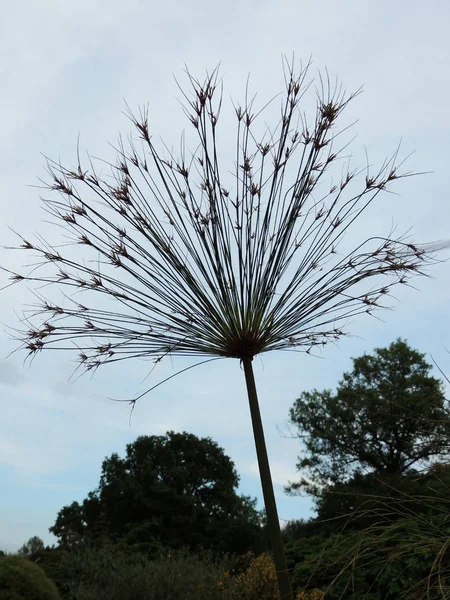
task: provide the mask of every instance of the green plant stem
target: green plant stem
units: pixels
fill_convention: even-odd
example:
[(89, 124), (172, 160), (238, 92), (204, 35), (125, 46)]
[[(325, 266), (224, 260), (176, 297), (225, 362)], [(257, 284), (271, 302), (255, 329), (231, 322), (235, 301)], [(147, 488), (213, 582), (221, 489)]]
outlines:
[(267, 524), (270, 543), (273, 551), (278, 583), (281, 600), (292, 600), (292, 594), (280, 527), (267, 452), (253, 371), (252, 364), (252, 357), (244, 357), (242, 361), (244, 368), (256, 449), (267, 519)]

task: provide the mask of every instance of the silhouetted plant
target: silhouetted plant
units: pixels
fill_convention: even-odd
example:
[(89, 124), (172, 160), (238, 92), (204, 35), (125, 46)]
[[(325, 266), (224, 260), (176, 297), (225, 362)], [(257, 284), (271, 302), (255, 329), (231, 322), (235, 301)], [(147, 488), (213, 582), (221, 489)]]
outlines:
[[(66, 248), (56, 247), (39, 236), (34, 243), (23, 237), (20, 248), (37, 253), (40, 262), (28, 273), (9, 272), (13, 283), (23, 281), (76, 291), (95, 292), (87, 302), (49, 300), (37, 292), (38, 306), (25, 315), (25, 328), (18, 335), (30, 357), (45, 349), (77, 351), (80, 364), (90, 372), (101, 365), (139, 357), (153, 357), (156, 364), (169, 355), (206, 357), (202, 362), (223, 358), (238, 358), (244, 368), (268, 524), (282, 599), (291, 595), (252, 368), (253, 356), (275, 350), (310, 351), (342, 336), (347, 318), (364, 312), (371, 313), (395, 284), (403, 284), (433, 259), (430, 251), (401, 238), (372, 236), (341, 256), (336, 249), (344, 234), (380, 192), (392, 182), (412, 174), (398, 172), (397, 153), (372, 175), (368, 169), (359, 191), (350, 191), (358, 171), (345, 170), (340, 181), (331, 185), (323, 177), (344, 149), (333, 149), (335, 122), (353, 97), (321, 78), (314, 121), (309, 125), (299, 106), (305, 90), (308, 66), (296, 76), (293, 65), (285, 65), (286, 88), (278, 126), (258, 139), (253, 128), (260, 114), (253, 109), (254, 99), (234, 107), (237, 123), (236, 156), (232, 175), (219, 167), (218, 131), (222, 100), (217, 68), (201, 82), (188, 73), (193, 93), (185, 96), (185, 113), (199, 137), (199, 145), (191, 156), (161, 156), (153, 141), (147, 108), (138, 117), (128, 112), (143, 145), (141, 150), (130, 137), (128, 151), (120, 138), (117, 165), (111, 165), (113, 180), (98, 173), (91, 158), (87, 170), (79, 160), (75, 169), (48, 160), (49, 189), (59, 197), (43, 200), (47, 211), (72, 234), (71, 240), (86, 252), (72, 255)], [(44, 265), (51, 267), (49, 274), (39, 271)], [(101, 304), (102, 298), (114, 301)]]

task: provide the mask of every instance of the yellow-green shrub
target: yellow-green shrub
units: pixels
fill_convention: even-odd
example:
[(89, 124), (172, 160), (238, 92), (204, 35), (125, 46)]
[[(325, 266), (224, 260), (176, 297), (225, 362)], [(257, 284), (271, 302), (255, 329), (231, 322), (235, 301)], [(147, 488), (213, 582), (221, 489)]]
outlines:
[[(252, 559), (247, 569), (241, 574), (234, 579), (238, 589), (235, 588), (235, 594), (237, 591), (238, 596), (246, 600), (280, 600), (275, 564), (273, 560), (269, 555), (264, 553), (259, 556)], [(324, 594), (321, 590), (317, 589), (307, 591), (303, 590), (297, 592), (295, 596), (295, 600), (323, 600)]]
[(296, 596), (296, 600), (322, 600), (326, 597), (323, 591), (319, 589), (312, 589), (314, 590), (310, 590), (306, 591), (307, 590), (298, 591)]
[(277, 579), (275, 566), (271, 557), (264, 553), (259, 556), (252, 559), (249, 566), (245, 572), (236, 577), (236, 582), (240, 593), (245, 600), (278, 600), (279, 596)]

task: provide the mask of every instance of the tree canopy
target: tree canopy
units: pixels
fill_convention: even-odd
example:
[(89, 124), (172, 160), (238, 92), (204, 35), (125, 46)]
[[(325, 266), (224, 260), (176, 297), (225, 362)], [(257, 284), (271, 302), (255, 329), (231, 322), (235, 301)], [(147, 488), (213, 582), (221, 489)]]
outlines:
[(22, 545), (18, 551), (19, 554), (26, 556), (32, 556), (40, 552), (44, 549), (44, 542), (40, 537), (36, 536), (32, 536), (27, 542)]
[(321, 487), (350, 481), (356, 477), (371, 473), (380, 476), (397, 476), (409, 473), (449, 456), (450, 416), (442, 382), (430, 374), (431, 365), (426, 362), (425, 355), (413, 349), (404, 340), (398, 339), (387, 348), (376, 348), (372, 355), (366, 354), (353, 360), (353, 372), (344, 374), (335, 394), (331, 390), (303, 392), (290, 410), (290, 420), (298, 429), (298, 435), (304, 443), (305, 455), (296, 465), (303, 475), (301, 482), (291, 483), (285, 489), (291, 494), (303, 488), (318, 497)]
[(70, 546), (84, 539), (126, 544), (149, 549), (158, 544), (175, 548), (186, 546), (193, 549), (200, 546), (221, 552), (244, 552), (259, 545), (262, 534), (262, 516), (256, 509), (256, 499), (236, 494), (239, 478), (232, 461), (217, 444), (209, 438), (199, 438), (192, 434), (169, 431), (165, 436), (140, 436), (134, 443), (127, 445), (124, 459), (115, 453), (103, 461), (99, 486), (81, 504), (74, 502), (60, 510), (55, 523), (50, 529), (63, 546)]
[(442, 599), (450, 587), (449, 557), (448, 494), (450, 487), (450, 416), (442, 382), (434, 377), (424, 355), (411, 348), (405, 341), (398, 339), (388, 347), (353, 360), (353, 372), (345, 373), (336, 390), (304, 392), (290, 410), (291, 422), (298, 427), (298, 435), (304, 442), (305, 454), (297, 465), (303, 478), (300, 482), (288, 484), (287, 491), (294, 494), (302, 490), (312, 494), (316, 504), (316, 516), (308, 521), (291, 522), (285, 527), (286, 553), (295, 586), (322, 589), (330, 599), (345, 598), (375, 600), (417, 599), (422, 598)]

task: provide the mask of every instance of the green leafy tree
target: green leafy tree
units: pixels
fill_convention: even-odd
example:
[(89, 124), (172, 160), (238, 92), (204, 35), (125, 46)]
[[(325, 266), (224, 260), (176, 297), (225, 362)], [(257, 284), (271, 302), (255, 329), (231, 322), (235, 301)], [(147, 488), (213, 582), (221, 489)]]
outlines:
[(43, 550), (45, 546), (43, 540), (37, 536), (33, 536), (24, 544), (22, 546), (18, 551), (18, 553), (27, 556), (31, 556), (35, 555)]
[(45, 573), (38, 565), (24, 557), (19, 555), (13, 555), (0, 558), (0, 600), (59, 600), (59, 593), (54, 583), (47, 577)]
[(257, 548), (262, 541), (262, 519), (256, 508), (256, 499), (236, 494), (239, 477), (231, 460), (217, 444), (209, 438), (199, 438), (192, 434), (168, 432), (165, 436), (142, 436), (126, 447), (126, 455), (123, 459), (115, 453), (103, 461), (99, 487), (88, 495), (81, 505), (75, 502), (60, 511), (51, 532), (59, 538), (61, 544), (69, 547), (87, 539), (116, 544), (120, 542), (146, 549), (156, 549), (159, 543), (172, 548), (187, 546), (192, 549), (202, 546), (222, 553), (231, 552), (241, 553)]
[(374, 355), (355, 359), (353, 372), (344, 376), (335, 395), (330, 392), (303, 394), (290, 411), (303, 436), (308, 454), (298, 467), (307, 473), (305, 480), (287, 487), (291, 494), (305, 488), (315, 495), (317, 517), (294, 533), (286, 547), (288, 564), (294, 571), (294, 585), (318, 587), (327, 590), (327, 597), (381, 600), (443, 598), (449, 589), (450, 579), (447, 564), (449, 558), (448, 491), (450, 485), (449, 444), (450, 420), (442, 383), (432, 376), (424, 355), (413, 350), (401, 339), (386, 348), (375, 350)]
[(312, 519), (307, 520), (305, 519), (299, 519), (295, 520), (291, 520), (285, 523), (282, 529), (282, 534), (284, 542), (295, 541), (301, 538), (308, 538), (321, 532), (322, 530), (322, 524), (318, 524)]
[(357, 484), (366, 473), (389, 478), (404, 475), (450, 455), (450, 416), (442, 382), (430, 374), (431, 366), (426, 361), (424, 355), (409, 347), (405, 341), (399, 339), (387, 348), (377, 348), (372, 356), (368, 354), (353, 360), (353, 372), (344, 374), (335, 394), (331, 390), (304, 392), (296, 401), (290, 411), (290, 422), (298, 427), (298, 436), (303, 442), (306, 454), (296, 466), (304, 475), (300, 482), (288, 484), (286, 490), (291, 493), (304, 489), (320, 497), (331, 484), (340, 485), (353, 479)]
[(393, 182), (411, 173), (400, 173), (396, 154), (372, 174), (368, 169), (359, 189), (355, 188), (357, 171), (349, 169), (334, 183), (326, 175), (346, 146), (336, 147), (336, 121), (354, 96), (330, 85), (330, 78), (322, 79), (314, 116), (308, 120), (299, 104), (307, 88), (307, 67), (297, 76), (292, 65), (285, 65), (286, 92), (282, 101), (281, 118), (276, 127), (258, 130), (260, 112), (247, 94), (245, 104), (233, 106), (237, 122), (234, 166), (220, 167), (219, 125), (222, 101), (217, 69), (202, 82), (189, 75), (192, 93), (186, 96), (186, 114), (200, 140), (192, 155), (182, 150), (180, 157), (162, 156), (155, 145), (147, 110), (130, 116), (143, 145), (142, 152), (130, 138), (129, 150), (120, 142), (112, 180), (98, 173), (94, 164), (70, 168), (48, 161), (50, 182), (45, 186), (59, 197), (45, 200), (46, 209), (66, 228), (77, 247), (76, 253), (45, 235), (32, 242), (23, 237), (20, 247), (37, 254), (40, 267), (24, 273), (10, 272), (12, 283), (23, 281), (65, 292), (84, 291), (83, 299), (42, 298), (40, 290), (37, 310), (25, 317), (26, 328), (18, 334), (30, 356), (47, 349), (76, 350), (81, 365), (92, 372), (104, 364), (145, 356), (158, 362), (168, 356), (204, 357), (202, 362), (226, 358), (238, 358), (244, 370), (268, 526), (281, 596), (289, 600), (291, 593), (253, 371), (253, 357), (274, 350), (308, 351), (344, 335), (340, 326), (354, 315), (371, 311), (382, 305), (392, 286), (406, 281), (432, 261), (434, 248), (419, 246), (406, 239), (376, 236), (356, 241), (352, 250), (341, 255), (337, 250), (343, 235), (371, 202)]

